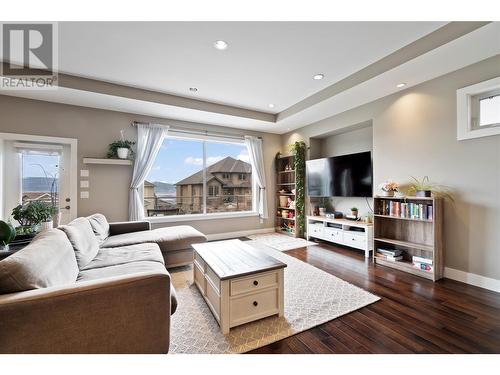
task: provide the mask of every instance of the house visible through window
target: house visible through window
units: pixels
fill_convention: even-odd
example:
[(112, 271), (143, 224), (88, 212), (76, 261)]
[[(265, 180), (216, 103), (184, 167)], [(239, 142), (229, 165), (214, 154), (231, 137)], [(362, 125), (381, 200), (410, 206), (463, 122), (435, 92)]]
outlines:
[(252, 211), (252, 181), (251, 177), (252, 169), (248, 161), (247, 149), (244, 143), (231, 143), (191, 138), (182, 138), (170, 136), (164, 142), (152, 168), (144, 184), (144, 208), (146, 217), (157, 216), (199, 214), (207, 214), (225, 212), (231, 212)]

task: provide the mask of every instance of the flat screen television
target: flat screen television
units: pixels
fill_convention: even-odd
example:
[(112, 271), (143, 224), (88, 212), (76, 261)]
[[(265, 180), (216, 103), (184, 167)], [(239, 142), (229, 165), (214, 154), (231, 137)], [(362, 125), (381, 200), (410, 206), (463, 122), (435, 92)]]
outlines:
[(358, 153), (326, 158), (312, 160), (306, 161), (306, 175), (308, 195), (312, 197), (328, 197), (332, 196), (355, 197), (372, 197), (372, 169), (371, 152)]

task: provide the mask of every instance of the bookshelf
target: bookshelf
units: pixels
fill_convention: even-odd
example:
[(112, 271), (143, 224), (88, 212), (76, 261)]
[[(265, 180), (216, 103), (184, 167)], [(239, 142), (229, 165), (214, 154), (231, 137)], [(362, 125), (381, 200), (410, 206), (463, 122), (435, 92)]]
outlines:
[[(294, 237), (298, 236), (296, 229), (295, 209), (288, 206), (288, 199), (295, 201), (295, 194), (291, 191), (294, 191), (296, 184), (296, 178), (294, 166), (294, 158), (293, 154), (288, 156), (281, 156), (276, 161), (277, 165), (276, 182), (276, 200), (275, 227), (277, 232), (289, 235)], [(283, 217), (283, 212), (287, 213), (286, 217)]]
[[(443, 277), (444, 262), (443, 245), (443, 199), (439, 197), (374, 197), (374, 244), (373, 261), (377, 264), (393, 268), (435, 281)], [(389, 260), (376, 252), (380, 248), (387, 250), (403, 250), (403, 259), (398, 261)], [(427, 271), (413, 266), (412, 256), (420, 257), (432, 261), (432, 270)]]

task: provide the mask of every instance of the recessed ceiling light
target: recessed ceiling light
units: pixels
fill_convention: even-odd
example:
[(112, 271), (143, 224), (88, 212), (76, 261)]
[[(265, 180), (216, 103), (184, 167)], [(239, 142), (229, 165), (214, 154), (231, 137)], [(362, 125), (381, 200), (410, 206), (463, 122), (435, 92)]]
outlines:
[(275, 105), (271, 103), (269, 104), (268, 105), (269, 108), (274, 108), (275, 106)]
[(397, 88), (401, 88), (407, 85), (405, 84), (407, 83), (400, 83), (396, 85)]
[(320, 80), (324, 78), (324, 74), (317, 74), (313, 76), (313, 79), (316, 80)]
[(219, 50), (224, 50), (228, 47), (228, 43), (222, 40), (217, 40), (219, 41), (214, 42), (214, 47)]
[(190, 86), (189, 91), (193, 92), (197, 92), (199, 90), (195, 87), (191, 87)]

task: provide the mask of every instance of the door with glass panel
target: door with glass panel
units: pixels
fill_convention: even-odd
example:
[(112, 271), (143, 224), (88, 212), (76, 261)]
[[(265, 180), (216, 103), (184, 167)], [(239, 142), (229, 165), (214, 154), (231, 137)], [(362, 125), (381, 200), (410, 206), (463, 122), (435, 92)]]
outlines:
[(70, 194), (70, 162), (71, 154), (70, 145), (64, 144), (33, 142), (11, 141), (4, 141), (3, 148), (3, 180), (4, 200), (3, 215), (6, 219), (11, 217), (12, 209), (20, 204), (26, 204), (30, 202), (44, 202), (54, 209), (54, 219), (61, 224), (68, 223), (74, 215)]

